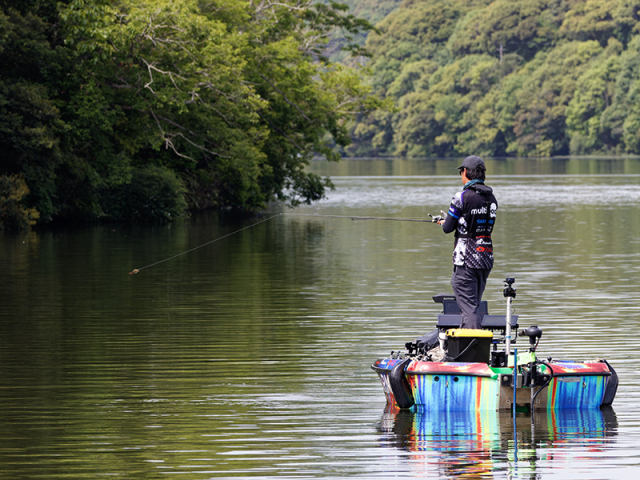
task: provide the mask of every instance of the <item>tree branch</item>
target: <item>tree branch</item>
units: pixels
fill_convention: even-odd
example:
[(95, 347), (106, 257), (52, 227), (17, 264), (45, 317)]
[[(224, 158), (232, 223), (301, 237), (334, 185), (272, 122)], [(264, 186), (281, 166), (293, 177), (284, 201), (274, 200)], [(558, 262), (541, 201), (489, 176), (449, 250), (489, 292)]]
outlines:
[(174, 80), (174, 76), (181, 79), (181, 80), (185, 80), (185, 78), (173, 72), (169, 71), (164, 71), (150, 63), (144, 58), (140, 57), (141, 59), (147, 66), (150, 78), (150, 81), (144, 85), (144, 88), (148, 88), (155, 96), (156, 92), (150, 87), (154, 81), (152, 72), (155, 71), (164, 75), (168, 75), (172, 82), (175, 88), (181, 91)]
[(198, 162), (194, 159), (179, 152), (175, 146), (172, 139), (174, 137), (179, 137), (198, 149), (211, 155), (223, 158), (231, 158), (210, 150), (192, 141), (181, 133), (166, 133), (160, 123), (160, 119), (175, 126), (176, 127), (186, 131), (193, 136), (197, 136), (195, 133), (180, 125), (164, 117), (156, 115), (152, 108), (149, 111), (155, 120), (161, 134), (162, 138), (165, 142), (165, 148), (171, 148), (178, 157), (189, 159), (194, 162)]

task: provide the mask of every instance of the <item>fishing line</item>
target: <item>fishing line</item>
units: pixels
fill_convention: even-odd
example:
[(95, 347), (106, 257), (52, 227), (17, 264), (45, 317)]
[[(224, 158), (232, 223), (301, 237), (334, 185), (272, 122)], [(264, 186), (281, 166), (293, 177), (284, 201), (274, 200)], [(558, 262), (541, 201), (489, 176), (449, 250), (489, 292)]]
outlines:
[(270, 220), (282, 214), (277, 214), (270, 217), (245, 227), (220, 237), (188, 250), (165, 259), (146, 266), (135, 269), (128, 273), (131, 275), (136, 274), (141, 270), (152, 267), (193, 251), (228, 237), (240, 232), (248, 229)]
[(335, 218), (348, 218), (352, 220), (385, 220), (398, 221), (421, 222), (433, 223), (433, 221), (429, 219), (415, 219), (403, 218), (381, 217), (350, 216), (336, 215), (306, 214), (284, 213), (278, 213), (267, 218), (220, 237), (188, 250), (146, 266), (134, 269), (129, 274), (131, 275), (139, 273), (141, 270), (149, 268), (186, 254), (213, 243), (268, 221), (279, 216), (299, 216), (312, 217)]

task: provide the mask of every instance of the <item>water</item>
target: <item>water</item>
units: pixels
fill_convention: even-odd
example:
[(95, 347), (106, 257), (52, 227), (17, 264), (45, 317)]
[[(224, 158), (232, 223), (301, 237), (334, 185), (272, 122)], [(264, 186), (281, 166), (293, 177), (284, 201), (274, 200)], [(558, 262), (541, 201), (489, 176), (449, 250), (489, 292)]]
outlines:
[[(163, 478), (358, 478), (479, 476), (497, 478), (627, 478), (640, 472), (640, 423), (638, 358), (640, 311), (640, 159), (488, 160), (489, 178), (501, 205), (495, 235), (496, 263), (485, 294), (492, 312), (503, 311), (502, 278), (516, 276), (516, 309), (522, 324), (537, 324), (544, 330), (539, 355), (578, 360), (607, 357), (620, 375), (620, 388), (612, 409), (602, 411), (517, 414), (515, 429), (511, 415), (483, 413), (453, 416), (400, 412), (387, 408), (378, 379), (369, 366), (376, 359), (432, 328), (438, 308), (430, 296), (449, 291), (452, 239), (433, 224), (283, 216), (132, 275), (127, 273), (190, 249), (265, 218), (209, 214), (164, 227), (95, 226), (16, 235), (0, 234), (0, 367), (0, 479)], [(421, 218), (445, 208), (459, 184), (454, 161), (361, 160), (337, 164), (313, 163), (313, 170), (333, 177), (337, 189), (319, 204), (291, 211), (272, 207), (271, 212)]]

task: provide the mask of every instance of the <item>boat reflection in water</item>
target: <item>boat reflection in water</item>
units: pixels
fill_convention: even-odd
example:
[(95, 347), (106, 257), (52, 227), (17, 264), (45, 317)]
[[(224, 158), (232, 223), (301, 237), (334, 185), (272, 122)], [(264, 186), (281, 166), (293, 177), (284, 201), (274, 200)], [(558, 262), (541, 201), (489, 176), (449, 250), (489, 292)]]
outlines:
[(548, 469), (575, 469), (577, 462), (596, 461), (600, 453), (608, 448), (617, 434), (617, 421), (613, 408), (573, 410), (553, 410), (537, 412), (519, 412), (514, 416), (507, 412), (481, 411), (428, 411), (416, 408), (409, 410), (387, 405), (380, 426), (386, 446), (393, 446), (407, 453), (411, 472), (420, 475), (431, 474), (445, 477), (458, 476), (467, 477), (490, 476), (500, 471), (519, 478), (535, 478)]

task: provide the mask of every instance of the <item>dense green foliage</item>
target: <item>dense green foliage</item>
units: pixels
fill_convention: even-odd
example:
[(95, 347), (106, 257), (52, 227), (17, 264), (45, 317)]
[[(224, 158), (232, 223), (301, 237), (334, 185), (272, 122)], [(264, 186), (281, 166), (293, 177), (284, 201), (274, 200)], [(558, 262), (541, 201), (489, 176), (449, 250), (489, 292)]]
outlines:
[(401, 7), (377, 25), (380, 33), (370, 33), (367, 46), (373, 57), (371, 67), (374, 73), (375, 91), (397, 103), (397, 112), (376, 111), (361, 117), (353, 132), (355, 141), (348, 151), (355, 155), (449, 156), (473, 154), (492, 156), (517, 155), (538, 156), (604, 153), (640, 153), (640, 0), (405, 0)]
[(187, 208), (232, 207), (253, 210), (276, 198), (294, 205), (320, 199), (329, 182), (304, 170), (315, 153), (337, 160), (336, 148), (350, 143), (348, 123), (355, 114), (375, 108), (380, 102), (369, 96), (357, 70), (328, 62), (321, 55), (330, 33), (337, 28), (352, 36), (371, 27), (367, 22), (353, 17), (341, 4), (283, 0), (63, 0), (0, 0), (0, 141), (4, 147), (0, 159), (0, 175), (21, 175), (30, 191), (23, 207), (35, 208), (45, 222), (54, 219), (110, 219), (152, 220), (182, 216)]
[(21, 176), (15, 175), (0, 176), (0, 229), (17, 230), (25, 229), (35, 224), (39, 217), (38, 212), (33, 208), (26, 208), (25, 201), (29, 191), (25, 181)]
[[(352, 15), (365, 20), (373, 24), (380, 22), (390, 13), (400, 6), (402, 0), (341, 0), (348, 8)], [(348, 35), (346, 39), (343, 31), (337, 30), (332, 31), (331, 39), (324, 53), (334, 61), (341, 61), (344, 63), (355, 63), (357, 57), (349, 56), (349, 51), (345, 49), (345, 45), (354, 44), (363, 46), (366, 42), (369, 31), (364, 31), (354, 35)], [(325, 2), (328, 0), (319, 0)]]

